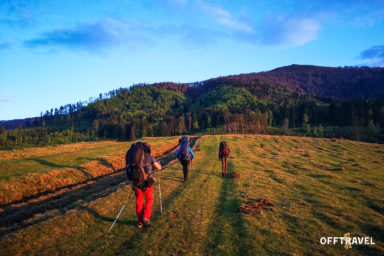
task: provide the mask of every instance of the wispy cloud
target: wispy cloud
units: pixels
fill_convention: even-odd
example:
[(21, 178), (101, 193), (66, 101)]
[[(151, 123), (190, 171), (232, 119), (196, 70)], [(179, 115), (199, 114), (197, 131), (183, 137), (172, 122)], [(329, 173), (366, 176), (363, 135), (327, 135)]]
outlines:
[(358, 27), (371, 27), (383, 21), (384, 17), (384, 10), (383, 8), (381, 9), (376, 9), (368, 11), (364, 14), (356, 16), (351, 24)]
[[(62, 49), (79, 50), (89, 52), (99, 52), (110, 48), (123, 47), (132, 48), (154, 43), (162, 40), (168, 36), (172, 36), (188, 48), (199, 47), (217, 43), (219, 39), (230, 39), (240, 41), (246, 41), (256, 45), (271, 46), (286, 46), (291, 47), (300, 46), (317, 39), (318, 33), (321, 27), (319, 19), (309, 16), (272, 16), (256, 21), (248, 18), (242, 19), (223, 7), (204, 0), (163, 0), (170, 4), (181, 7), (183, 11), (192, 9), (206, 15), (212, 22), (204, 24), (186, 21), (181, 24), (179, 22), (159, 25), (155, 24), (146, 24), (137, 20), (124, 21), (110, 18), (94, 22), (78, 22), (74, 26), (57, 28), (43, 32), (33, 37), (23, 41), (22, 46), (29, 48), (53, 51)], [(3, 48), (7, 47), (4, 43)]]
[(363, 60), (367, 61), (369, 66), (384, 66), (384, 45), (375, 45), (377, 46), (373, 46), (370, 48), (365, 50), (360, 53), (360, 58)]
[(106, 48), (117, 46), (132, 46), (147, 42), (149, 39), (140, 31), (141, 25), (138, 23), (135, 24), (131, 23), (124, 23), (114, 19), (106, 19), (100, 22), (86, 22), (78, 23), (75, 27), (61, 28), (57, 29), (40, 34), (40, 36), (24, 41), (23, 46), (31, 48), (48, 47), (54, 49), (60, 47), (68, 48), (74, 50), (79, 49), (92, 52), (99, 51)]
[(156, 41), (169, 37), (173, 37), (182, 43), (185, 47), (190, 48), (205, 46), (213, 44), (220, 38), (224, 37), (227, 34), (211, 29), (187, 24), (175, 25), (166, 25), (158, 26), (146, 25), (136, 21), (123, 22), (113, 19), (107, 19), (100, 22), (83, 22), (79, 23), (75, 26), (66, 28), (60, 28), (45, 32), (36, 37), (23, 42), (23, 46), (29, 48), (40, 48), (54, 50), (64, 48), (72, 50), (81, 50), (89, 52), (97, 52), (116, 47), (127, 47), (131, 48), (140, 45), (151, 44)]
[(0, 103), (8, 102), (11, 100), (8, 99), (0, 98)]
[(200, 9), (207, 14), (213, 17), (215, 21), (219, 24), (227, 27), (236, 31), (240, 31), (250, 33), (254, 32), (254, 31), (253, 27), (242, 21), (241, 21), (233, 16), (229, 11), (217, 5), (211, 4), (201, 0), (198, 0), (197, 3)]
[(283, 16), (268, 16), (263, 20), (255, 21), (252, 23), (244, 21), (236, 17), (232, 13), (218, 5), (212, 4), (202, 0), (196, 0), (201, 10), (205, 13), (210, 15), (214, 19), (216, 23), (224, 26), (228, 28), (233, 39), (238, 40), (244, 40), (254, 44), (268, 46), (284, 46), (291, 47), (300, 46), (317, 39), (319, 30), (321, 29), (320, 21), (311, 16), (302, 16), (298, 15), (289, 17)]
[(265, 45), (271, 45), (294, 46), (300, 46), (316, 39), (321, 26), (317, 20), (311, 18), (299, 17), (288, 18), (282, 17), (268, 17), (262, 27), (261, 32), (260, 44)]
[(174, 36), (178, 38), (185, 47), (190, 48), (212, 45), (216, 43), (221, 38), (228, 36), (225, 33), (211, 29), (187, 24), (177, 25), (163, 26), (159, 28), (155, 29), (159, 35), (164, 36)]

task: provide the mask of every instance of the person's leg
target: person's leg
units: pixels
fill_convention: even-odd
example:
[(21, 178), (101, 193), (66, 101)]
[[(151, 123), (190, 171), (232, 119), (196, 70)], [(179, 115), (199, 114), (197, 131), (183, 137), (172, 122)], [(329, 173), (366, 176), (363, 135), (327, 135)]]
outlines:
[(138, 220), (138, 223), (141, 224), (144, 222), (142, 220), (143, 216), (144, 202), (143, 193), (141, 189), (135, 189), (136, 203), (136, 212)]
[(221, 158), (222, 166), (222, 176), (224, 176), (224, 158)]
[(183, 169), (184, 181), (185, 183), (188, 179), (188, 174), (189, 170), (190, 160), (184, 160), (182, 161)]
[(225, 157), (224, 159), (224, 163), (225, 175), (227, 175), (227, 159), (229, 158)]
[(151, 214), (151, 209), (154, 201), (153, 192), (153, 186), (152, 186), (148, 188), (144, 191), (145, 198), (145, 202), (143, 218), (150, 220)]

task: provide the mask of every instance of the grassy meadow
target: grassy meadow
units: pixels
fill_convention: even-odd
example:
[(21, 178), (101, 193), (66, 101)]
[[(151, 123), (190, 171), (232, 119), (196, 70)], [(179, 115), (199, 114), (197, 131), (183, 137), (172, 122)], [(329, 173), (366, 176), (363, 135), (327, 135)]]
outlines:
[[(0, 151), (0, 205), (5, 204), (40, 195), (44, 193), (55, 191), (62, 188), (88, 182), (94, 179), (114, 172), (122, 168), (125, 164), (124, 159), (126, 150), (130, 147), (131, 142), (121, 143), (110, 141), (103, 142), (83, 143), (79, 143), (55, 146), (34, 148), (16, 149), (9, 151)], [(179, 138), (171, 137), (163, 137), (154, 139), (144, 138), (143, 141), (151, 142), (154, 148), (152, 153), (156, 156), (160, 155), (176, 146)]]
[[(131, 191), (122, 170), (124, 155), (130, 143), (104, 142), (86, 143), (0, 152), (0, 182), (1, 194), (0, 217), (0, 255), (384, 255), (384, 145), (343, 140), (297, 137), (252, 135), (206, 135), (194, 139), (195, 156), (189, 181), (183, 184), (181, 166), (174, 156), (178, 137), (158, 138), (146, 138), (165, 169), (160, 175), (164, 213), (160, 214), (159, 206), (158, 179), (154, 189), (155, 200), (151, 221), (153, 226), (141, 229), (136, 228), (135, 204), (133, 196), (110, 234), (106, 233)], [(320, 245), (320, 237), (343, 236), (346, 232), (354, 236), (372, 236), (376, 245), (353, 245), (352, 249), (346, 249), (341, 245)], [(235, 172), (240, 174), (240, 178), (222, 177), (217, 154), (219, 142), (226, 140), (231, 150), (228, 166), (229, 174)], [(237, 211), (242, 204), (262, 198), (267, 199), (274, 207), (249, 214)], [(37, 182), (40, 192), (30, 195), (17, 190), (20, 183), (31, 187), (33, 182)], [(43, 189), (54, 178), (74, 180), (66, 185)], [(60, 170), (60, 175), (42, 181), (30, 177), (41, 177)], [(21, 199), (3, 191), (10, 187), (22, 195)], [(94, 166), (107, 168), (108, 172), (94, 172)]]

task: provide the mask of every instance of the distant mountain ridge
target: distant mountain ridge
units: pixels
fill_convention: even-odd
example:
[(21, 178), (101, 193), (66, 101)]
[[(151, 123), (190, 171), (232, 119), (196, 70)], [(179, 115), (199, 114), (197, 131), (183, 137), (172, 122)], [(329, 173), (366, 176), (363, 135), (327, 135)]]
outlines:
[(364, 99), (382, 97), (384, 96), (384, 68), (354, 67), (328, 67), (308, 65), (294, 65), (286, 66), (274, 69), (270, 71), (264, 72), (234, 75), (207, 80), (211, 81), (216, 79), (239, 80), (245, 81), (250, 80), (259, 80), (264, 83), (273, 84), (298, 92), (318, 96), (322, 96), (333, 97), (341, 99)]
[[(294, 65), (285, 66), (264, 72), (252, 73), (226, 76), (214, 78), (194, 83), (184, 83), (162, 82), (152, 84), (154, 87), (163, 88), (168, 90), (177, 91), (194, 100), (222, 85), (226, 85), (232, 87), (242, 87), (246, 89), (259, 99), (268, 102), (273, 102), (279, 104), (295, 104), (297, 97), (306, 97), (315, 101), (328, 102), (327, 98), (333, 98), (337, 100), (341, 100), (360, 99), (360, 100), (377, 98), (384, 99), (384, 68), (354, 67), (329, 67), (309, 65)], [(31, 117), (33, 118), (20, 119), (5, 121), (0, 121), (0, 126), (4, 126), (7, 129), (15, 129), (40, 119), (40, 117)], [(115, 93), (111, 98), (116, 97)]]
[(181, 83), (163, 82), (151, 84), (138, 84), (125, 88), (119, 88), (103, 94), (88, 103), (81, 102), (59, 106), (43, 112), (41, 117), (0, 122), (0, 148), (10, 148), (24, 146), (46, 145), (104, 139), (124, 141), (150, 136), (172, 136), (198, 132), (211, 134), (234, 133), (304, 135), (318, 137), (338, 137), (375, 142), (384, 142), (384, 72), (384, 68), (336, 68), (301, 65), (292, 65), (265, 72), (218, 77), (194, 83)]

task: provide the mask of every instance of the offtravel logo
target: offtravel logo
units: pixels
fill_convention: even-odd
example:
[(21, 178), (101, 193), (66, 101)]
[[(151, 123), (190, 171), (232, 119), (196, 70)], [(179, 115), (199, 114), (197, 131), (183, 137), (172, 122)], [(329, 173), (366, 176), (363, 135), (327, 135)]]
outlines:
[(374, 242), (372, 237), (351, 237), (351, 233), (345, 233), (343, 237), (321, 237), (320, 240), (320, 244), (325, 245), (334, 245), (339, 244), (344, 245), (344, 249), (348, 249), (352, 248), (352, 245), (375, 245), (375, 242)]

